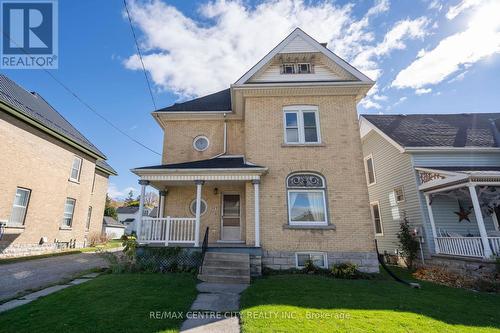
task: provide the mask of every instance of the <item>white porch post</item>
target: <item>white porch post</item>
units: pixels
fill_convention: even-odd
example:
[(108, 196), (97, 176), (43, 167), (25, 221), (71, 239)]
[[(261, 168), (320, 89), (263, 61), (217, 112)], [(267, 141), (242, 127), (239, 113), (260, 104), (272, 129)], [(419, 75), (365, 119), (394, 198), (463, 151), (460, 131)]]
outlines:
[(163, 218), (164, 217), (165, 203), (165, 198), (167, 194), (167, 190), (161, 190), (163, 191), (159, 191), (159, 207), (158, 216), (159, 218)]
[(198, 247), (199, 245), (200, 222), (201, 208), (201, 200), (202, 186), (205, 182), (201, 180), (197, 180), (195, 181), (196, 187), (196, 212), (195, 233), (195, 247)]
[(435, 249), (436, 254), (440, 253), (439, 245), (437, 241), (437, 236), (433, 214), (430, 197), (429, 194), (425, 194), (425, 198), (428, 211), (429, 219), (431, 226), (431, 227), (433, 238)]
[(254, 189), (254, 207), (255, 229), (255, 247), (260, 247), (260, 215), (259, 188), (260, 180), (257, 179), (252, 181)]
[(487, 234), (485, 227), (481, 209), (476, 190), (474, 185), (470, 184), (468, 186), (471, 198), (473, 205), (475, 215), (484, 250), (484, 257), (489, 259), (492, 255), (492, 251), (489, 244)]
[(137, 226), (136, 230), (137, 236), (137, 240), (141, 239), (140, 238), (140, 233), (142, 224), (144, 207), (144, 201), (146, 186), (148, 186), (150, 182), (147, 180), (141, 180), (143, 179), (139, 180), (139, 184), (141, 185), (141, 190), (139, 208), (139, 219), (137, 222)]

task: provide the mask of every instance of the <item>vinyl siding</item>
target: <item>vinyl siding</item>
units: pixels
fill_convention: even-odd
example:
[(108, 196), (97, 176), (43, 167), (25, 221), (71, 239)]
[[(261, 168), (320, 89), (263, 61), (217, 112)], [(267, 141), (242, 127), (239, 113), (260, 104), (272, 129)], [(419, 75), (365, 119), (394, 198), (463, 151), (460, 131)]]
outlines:
[(433, 152), (435, 153), (412, 153), (414, 161), (416, 167), (446, 166), (500, 166), (500, 153), (469, 152), (459, 153)]
[[(416, 175), (412, 165), (411, 155), (401, 153), (381, 136), (377, 133), (373, 131), (363, 138), (363, 153), (364, 157), (372, 154), (374, 164), (376, 183), (368, 187), (369, 192), (370, 202), (379, 201), (384, 236), (376, 236), (378, 243), (380, 254), (386, 251), (390, 254), (394, 254), (399, 245), (397, 234), (399, 230), (400, 217), (402, 219), (405, 213), (413, 227), (422, 225), (421, 210), (416, 180)], [(405, 197), (405, 201), (398, 203), (395, 202), (393, 191), (397, 186), (403, 186)], [(424, 246), (425, 253), (428, 253), (427, 247)]]

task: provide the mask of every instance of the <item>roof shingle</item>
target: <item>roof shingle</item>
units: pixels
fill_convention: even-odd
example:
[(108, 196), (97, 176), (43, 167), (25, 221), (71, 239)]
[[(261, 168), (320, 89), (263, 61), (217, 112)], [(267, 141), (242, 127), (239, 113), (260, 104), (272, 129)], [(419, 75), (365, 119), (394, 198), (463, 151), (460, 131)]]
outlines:
[(249, 168), (247, 169), (256, 168), (263, 168), (260, 166), (247, 163), (243, 157), (220, 157), (216, 158), (180, 163), (151, 166), (135, 168), (139, 170), (156, 169), (234, 169)]
[(176, 103), (168, 107), (157, 110), (157, 112), (203, 112), (224, 111), (231, 112), (231, 96), (230, 89), (226, 89), (221, 91), (181, 103)]

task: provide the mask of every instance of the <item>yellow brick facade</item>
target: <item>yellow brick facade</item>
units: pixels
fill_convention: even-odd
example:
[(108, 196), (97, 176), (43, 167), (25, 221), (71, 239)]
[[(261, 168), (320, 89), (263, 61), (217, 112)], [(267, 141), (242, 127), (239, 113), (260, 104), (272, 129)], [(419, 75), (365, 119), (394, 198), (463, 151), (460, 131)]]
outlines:
[[(4, 237), (0, 241), (0, 257), (34, 254), (54, 250), (54, 241), (68, 242), (73, 239), (80, 248), (91, 233), (100, 233), (102, 229), (102, 221), (108, 182), (108, 175), (95, 170), (95, 158), (88, 156), (64, 143), (2, 111), (0, 115), (0, 139), (2, 150), (0, 156), (0, 186), (2, 190), (0, 204), (0, 220), (8, 220), (11, 213), (17, 186), (31, 189), (31, 194), (24, 225), (20, 227), (6, 226)], [(67, 197), (75, 198), (76, 203), (71, 230), (60, 230), (65, 203)], [(79, 184), (68, 180), (75, 154), (83, 159)], [(92, 217), (89, 231), (85, 230), (89, 205), (92, 206)], [(47, 237), (47, 244), (38, 245), (42, 237)], [(95, 173), (94, 192), (92, 194), (92, 187)]]

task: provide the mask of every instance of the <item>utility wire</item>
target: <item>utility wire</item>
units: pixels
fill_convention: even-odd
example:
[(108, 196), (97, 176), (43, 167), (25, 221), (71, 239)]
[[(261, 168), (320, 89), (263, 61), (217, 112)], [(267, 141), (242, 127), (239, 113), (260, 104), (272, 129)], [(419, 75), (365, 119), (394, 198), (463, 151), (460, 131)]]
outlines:
[(149, 91), (154, 109), (154, 110), (158, 110), (157, 109), (154, 96), (152, 90), (151, 86), (144, 63), (142, 53), (141, 53), (137, 39), (133, 25), (131, 17), (126, 0), (123, 0), (129, 23), (135, 43), (138, 54), (142, 67), (145, 78)]
[[(116, 130), (120, 133), (128, 138), (135, 143), (152, 152), (156, 154), (161, 156), (161, 154), (131, 136), (123, 130), (121, 129), (112, 122), (97, 111), (90, 105), (86, 102), (76, 93), (54, 75), (49, 71), (45, 68), (41, 67), (41, 69), (53, 79), (57, 83), (77, 100), (89, 110), (99, 117)], [(21, 49), (26, 55), (30, 55), (15, 41), (10, 38), (4, 31), (2, 31), (4, 36)]]

